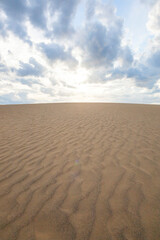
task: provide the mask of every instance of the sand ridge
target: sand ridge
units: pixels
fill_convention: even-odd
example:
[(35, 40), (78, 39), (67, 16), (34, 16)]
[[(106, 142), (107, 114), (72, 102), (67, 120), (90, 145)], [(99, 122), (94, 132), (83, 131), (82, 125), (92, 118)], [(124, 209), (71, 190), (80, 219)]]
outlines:
[(160, 106), (150, 105), (122, 104), (90, 103), (68, 103), (66, 104), (47, 104), (0, 106), (0, 236), (0, 240), (124, 240), (160, 240), (160, 235), (160, 129)]

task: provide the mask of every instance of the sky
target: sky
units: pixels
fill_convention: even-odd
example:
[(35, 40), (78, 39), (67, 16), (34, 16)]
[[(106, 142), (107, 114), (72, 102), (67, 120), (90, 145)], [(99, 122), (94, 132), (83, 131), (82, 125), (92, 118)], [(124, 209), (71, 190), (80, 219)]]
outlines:
[(160, 104), (160, 0), (43, 0), (0, 0), (0, 104), (48, 103), (55, 102), (103, 102)]

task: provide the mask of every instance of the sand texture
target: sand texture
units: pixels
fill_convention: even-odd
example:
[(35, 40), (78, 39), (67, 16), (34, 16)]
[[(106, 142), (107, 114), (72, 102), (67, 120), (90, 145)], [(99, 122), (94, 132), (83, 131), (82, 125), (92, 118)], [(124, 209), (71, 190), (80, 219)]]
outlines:
[(160, 106), (152, 105), (85, 103), (71, 104), (49, 104), (27, 105), (0, 106), (0, 240), (160, 240)]

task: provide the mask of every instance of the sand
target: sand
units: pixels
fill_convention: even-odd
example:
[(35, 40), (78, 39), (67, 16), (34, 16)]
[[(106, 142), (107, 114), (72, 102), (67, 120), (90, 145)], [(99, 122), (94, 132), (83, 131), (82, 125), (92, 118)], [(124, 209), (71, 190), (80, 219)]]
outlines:
[(152, 105), (87, 103), (68, 104), (47, 104), (0, 106), (0, 240), (110, 240), (160, 240), (160, 106)]

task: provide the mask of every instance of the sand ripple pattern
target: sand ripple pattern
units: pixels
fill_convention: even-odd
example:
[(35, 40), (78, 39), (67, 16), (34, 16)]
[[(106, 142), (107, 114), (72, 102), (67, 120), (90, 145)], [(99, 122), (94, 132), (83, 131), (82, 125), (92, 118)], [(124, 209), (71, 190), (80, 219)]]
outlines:
[(48, 104), (28, 105), (0, 106), (0, 240), (160, 240), (160, 106), (120, 104), (87, 103), (68, 104)]

